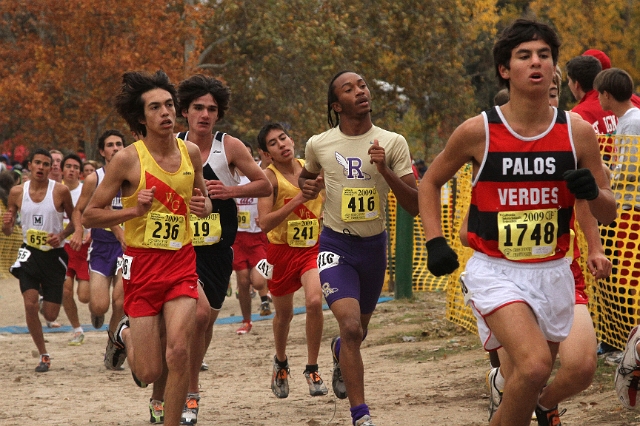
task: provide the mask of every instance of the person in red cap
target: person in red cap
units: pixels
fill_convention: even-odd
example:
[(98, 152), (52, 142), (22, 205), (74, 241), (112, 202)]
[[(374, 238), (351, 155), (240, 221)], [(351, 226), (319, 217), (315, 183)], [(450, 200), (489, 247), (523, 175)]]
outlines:
[(578, 103), (571, 111), (578, 114), (593, 127), (596, 134), (614, 134), (618, 120), (612, 111), (604, 111), (601, 106), (598, 99), (598, 93), (593, 87), (593, 83), (598, 73), (602, 71), (602, 67), (599, 61), (595, 58), (591, 56), (577, 56), (568, 61), (566, 65), (569, 88)]
[[(601, 64), (602, 70), (606, 70), (611, 68), (611, 61), (607, 54), (600, 50), (594, 49), (587, 49), (581, 56), (592, 56), (596, 58)], [(633, 106), (640, 108), (640, 97), (634, 93), (631, 98), (631, 102), (635, 105)]]

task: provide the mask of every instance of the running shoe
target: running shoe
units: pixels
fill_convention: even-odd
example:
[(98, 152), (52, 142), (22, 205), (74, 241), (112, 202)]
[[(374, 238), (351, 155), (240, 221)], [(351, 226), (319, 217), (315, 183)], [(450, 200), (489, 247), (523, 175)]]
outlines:
[(40, 361), (38, 365), (35, 369), (35, 371), (40, 373), (44, 372), (48, 372), (50, 368), (50, 356), (47, 354), (44, 354), (40, 355)]
[(128, 318), (125, 314), (118, 324), (115, 335), (108, 330), (108, 343), (105, 351), (104, 362), (105, 367), (110, 370), (122, 370), (122, 365), (126, 358), (126, 349), (124, 343), (120, 337), (121, 330), (129, 326)]
[(242, 326), (236, 330), (236, 332), (238, 335), (242, 335), (246, 334), (250, 332), (252, 328), (252, 322), (250, 321), (242, 321)]
[(310, 372), (305, 370), (304, 373), (305, 378), (309, 386), (310, 396), (320, 396), (328, 394), (328, 390), (320, 376), (318, 372)]
[(499, 367), (490, 369), (486, 376), (486, 382), (489, 389), (490, 394), (489, 405), (489, 422), (497, 410), (501, 402), (503, 393), (497, 388), (495, 383), (496, 377), (499, 373)]
[(334, 393), (339, 399), (343, 399), (347, 398), (347, 392), (342, 375), (340, 365), (335, 353), (335, 347), (336, 343), (339, 338), (337, 336), (332, 339), (331, 345), (331, 349), (334, 368), (333, 367), (332, 382), (332, 386)]
[(566, 412), (566, 409), (562, 410), (559, 414), (557, 406), (551, 409), (547, 410), (543, 410), (538, 406), (535, 407), (535, 413), (537, 420), (539, 426), (561, 426), (560, 416)]
[(605, 357), (605, 364), (613, 366), (618, 366), (623, 358), (623, 351), (612, 351), (614, 352), (609, 352)]
[(231, 283), (229, 283), (226, 294), (227, 297), (230, 297), (231, 296), (233, 291), (232, 288)]
[(103, 315), (97, 316), (93, 314), (91, 314), (91, 322), (93, 326), (95, 329), (99, 329), (103, 326), (105, 318), (105, 316)]
[(57, 321), (46, 321), (46, 324), (48, 328), (60, 328), (61, 326), (61, 324)]
[(366, 415), (359, 419), (355, 422), (355, 426), (375, 426), (371, 419), (372, 418), (368, 415)]
[(207, 365), (204, 361), (203, 361), (200, 368), (200, 371), (208, 371), (209, 369), (208, 363)]
[(276, 397), (281, 398), (287, 398), (289, 393), (288, 377), (290, 373), (288, 362), (286, 368), (280, 368), (277, 362), (277, 358), (274, 354), (273, 371), (271, 383), (271, 388)]
[(69, 340), (68, 345), (73, 346), (79, 346), (83, 344), (84, 338), (85, 337), (83, 332), (76, 332), (72, 335), (74, 336)]
[(629, 409), (635, 409), (637, 405), (637, 396), (640, 389), (640, 364), (637, 360), (636, 353), (636, 346), (640, 339), (640, 334), (638, 331), (638, 325), (630, 331), (627, 343), (623, 353), (623, 357), (616, 371), (614, 382), (617, 395), (623, 406)]
[(250, 295), (251, 299), (254, 299), (256, 297), (257, 293), (253, 287), (254, 286), (250, 286)]
[(150, 413), (150, 424), (164, 424), (164, 402), (162, 401), (150, 399), (149, 407)]
[(260, 306), (260, 316), (266, 316), (271, 315), (272, 312), (269, 301), (267, 300), (263, 302), (262, 302)]
[(186, 402), (182, 412), (181, 421), (180, 425), (193, 425), (197, 424), (197, 419), (199, 407), (199, 402), (200, 398), (199, 394), (195, 393), (188, 393)]

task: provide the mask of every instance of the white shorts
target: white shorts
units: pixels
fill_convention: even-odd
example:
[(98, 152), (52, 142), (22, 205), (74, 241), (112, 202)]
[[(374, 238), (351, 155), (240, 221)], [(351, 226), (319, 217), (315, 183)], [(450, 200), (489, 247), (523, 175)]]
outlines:
[(575, 282), (570, 267), (570, 261), (566, 258), (540, 263), (520, 263), (488, 256), (476, 251), (466, 264), (466, 271), (461, 277), (466, 303), (470, 305), (477, 320), (478, 331), (485, 350), (490, 351), (502, 346), (492, 333), (484, 318), (501, 308), (513, 303), (526, 303), (533, 311), (542, 332), (548, 341), (558, 343), (562, 341), (568, 336), (573, 320), (573, 312), (575, 301)]

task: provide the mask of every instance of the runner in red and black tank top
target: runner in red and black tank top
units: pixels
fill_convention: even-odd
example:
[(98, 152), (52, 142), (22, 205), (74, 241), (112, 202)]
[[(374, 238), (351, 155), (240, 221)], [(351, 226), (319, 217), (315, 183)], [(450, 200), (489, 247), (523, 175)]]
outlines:
[(566, 112), (556, 110), (555, 118), (546, 132), (534, 137), (523, 137), (518, 135), (509, 127), (497, 107), (483, 113), (488, 144), (484, 160), (475, 179), (469, 214), (468, 238), (470, 246), (475, 250), (491, 256), (524, 262), (548, 261), (564, 257), (570, 246), (570, 229), (573, 225), (573, 212), (574, 198), (562, 177), (563, 171), (576, 169), (576, 157)]

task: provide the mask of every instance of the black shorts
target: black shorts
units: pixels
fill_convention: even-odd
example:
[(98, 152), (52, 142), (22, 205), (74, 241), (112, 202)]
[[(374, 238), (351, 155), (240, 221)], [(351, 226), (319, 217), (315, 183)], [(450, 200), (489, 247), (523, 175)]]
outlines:
[(213, 246), (205, 246), (195, 247), (196, 255), (196, 267), (197, 273), (205, 294), (211, 307), (216, 310), (220, 310), (224, 302), (229, 284), (232, 271), (233, 259), (233, 249), (230, 247), (217, 247)]
[(58, 304), (62, 303), (64, 281), (65, 281), (68, 261), (68, 256), (64, 248), (58, 248), (47, 251), (43, 251), (30, 247), (23, 243), (20, 248), (17, 260), (10, 268), (10, 272), (19, 280), (21, 292), (23, 293), (28, 290), (33, 289), (41, 292), (44, 300), (50, 302)]

